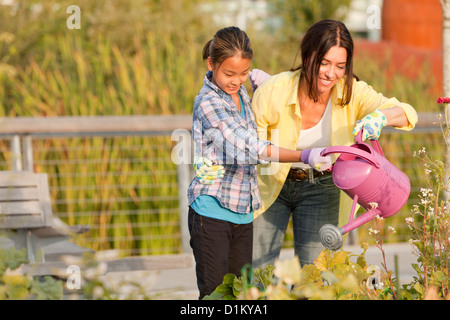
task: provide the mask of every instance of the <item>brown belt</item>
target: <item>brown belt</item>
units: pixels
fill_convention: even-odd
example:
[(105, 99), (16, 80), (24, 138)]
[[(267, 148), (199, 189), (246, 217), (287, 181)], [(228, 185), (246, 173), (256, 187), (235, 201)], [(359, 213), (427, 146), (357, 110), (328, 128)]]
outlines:
[(309, 180), (311, 170), (314, 172), (312, 173), (314, 178), (320, 177), (332, 174), (332, 171), (330, 171), (326, 170), (321, 172), (313, 169), (311, 169), (291, 168), (286, 179), (298, 181), (302, 181)]

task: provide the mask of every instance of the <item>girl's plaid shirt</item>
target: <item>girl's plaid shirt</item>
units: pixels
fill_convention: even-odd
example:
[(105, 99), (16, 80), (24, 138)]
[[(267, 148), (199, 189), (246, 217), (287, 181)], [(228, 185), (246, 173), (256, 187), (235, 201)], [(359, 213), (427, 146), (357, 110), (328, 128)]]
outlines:
[(270, 143), (269, 141), (259, 140), (257, 133), (257, 128), (249, 97), (245, 88), (241, 86), (239, 93), (242, 99), (245, 110), (245, 119), (238, 110), (231, 96), (226, 93), (210, 80), (212, 73), (208, 72), (204, 79), (204, 85), (195, 99), (193, 115), (193, 135), (195, 156), (200, 156), (208, 158), (216, 164), (222, 164), (225, 168), (224, 178), (216, 180), (212, 185), (201, 184), (196, 176), (192, 181), (188, 190), (188, 199), (190, 205), (198, 195), (211, 195), (218, 199), (223, 207), (238, 213), (247, 214), (260, 208), (261, 202), (257, 181), (256, 164), (269, 162), (259, 159), (259, 156)]

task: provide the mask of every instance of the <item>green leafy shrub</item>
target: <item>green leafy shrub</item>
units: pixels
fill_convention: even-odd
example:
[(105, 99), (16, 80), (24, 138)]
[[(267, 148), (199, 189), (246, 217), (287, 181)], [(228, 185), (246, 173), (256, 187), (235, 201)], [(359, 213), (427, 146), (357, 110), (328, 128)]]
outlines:
[(350, 252), (342, 250), (335, 253), (327, 249), (323, 250), (313, 264), (301, 267), (297, 257), (287, 260), (277, 261), (274, 266), (268, 266), (254, 270), (247, 267), (240, 278), (230, 274), (226, 275), (222, 284), (218, 286), (214, 292), (204, 299), (221, 299), (225, 300), (242, 299), (273, 299), (277, 300), (296, 299), (312, 299), (316, 300), (343, 299), (366, 299), (378, 297), (387, 298), (391, 297), (388, 290), (384, 290), (382, 285), (377, 289), (370, 283), (373, 271), (378, 270), (373, 266), (368, 266), (365, 259), (365, 253), (368, 247), (366, 243), (362, 245), (363, 252), (357, 256)]
[(19, 250), (12, 248), (7, 250), (3, 249), (0, 249), (0, 300), (22, 300), (27, 299), (50, 300), (58, 300), (62, 298), (63, 292), (63, 287), (62, 282), (49, 276), (41, 277), (32, 277), (23, 273), (18, 269), (21, 265), (27, 262), (25, 249)]

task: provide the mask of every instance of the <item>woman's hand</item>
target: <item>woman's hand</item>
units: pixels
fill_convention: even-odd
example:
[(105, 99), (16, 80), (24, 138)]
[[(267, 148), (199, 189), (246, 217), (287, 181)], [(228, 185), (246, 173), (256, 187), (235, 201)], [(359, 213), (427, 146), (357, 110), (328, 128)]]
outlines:
[(388, 120), (384, 113), (377, 109), (363, 118), (363, 119), (357, 121), (352, 133), (355, 137), (359, 133), (361, 129), (363, 129), (362, 142), (368, 139), (373, 140), (377, 140), (380, 136), (382, 128), (388, 124)]
[(249, 74), (249, 78), (251, 83), (252, 89), (253, 87), (253, 92), (258, 88), (260, 84), (262, 84), (265, 80), (271, 76), (265, 72), (259, 69), (253, 69)]

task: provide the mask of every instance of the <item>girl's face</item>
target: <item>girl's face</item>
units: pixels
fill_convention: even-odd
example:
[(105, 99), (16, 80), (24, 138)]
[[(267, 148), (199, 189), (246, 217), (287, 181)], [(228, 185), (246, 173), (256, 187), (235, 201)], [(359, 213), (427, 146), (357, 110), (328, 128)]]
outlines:
[(319, 93), (328, 93), (339, 80), (345, 75), (345, 71), (347, 58), (347, 52), (345, 48), (336, 46), (332, 46), (329, 50), (322, 61), (319, 71), (318, 78), (318, 89)]
[(208, 69), (213, 72), (212, 81), (219, 87), (229, 95), (233, 95), (237, 93), (241, 85), (248, 79), (248, 75), (250, 70), (250, 59), (246, 58), (242, 58), (239, 54), (232, 57), (225, 59), (219, 67), (214, 66), (212, 62), (210, 56), (207, 60)]

